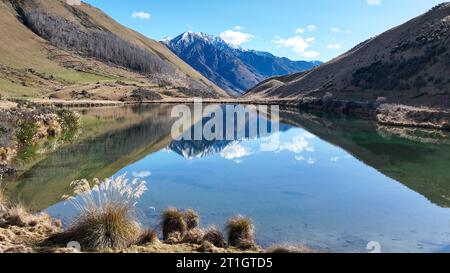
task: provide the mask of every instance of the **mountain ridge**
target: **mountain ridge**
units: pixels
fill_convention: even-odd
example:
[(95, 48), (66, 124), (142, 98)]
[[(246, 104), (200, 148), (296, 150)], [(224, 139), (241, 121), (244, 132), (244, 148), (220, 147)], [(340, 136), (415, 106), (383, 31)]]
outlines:
[(199, 33), (188, 31), (172, 39), (166, 39), (161, 42), (166, 44), (172, 51), (202, 74), (232, 95), (237, 96), (241, 95), (248, 89), (269, 77), (307, 70), (321, 63), (317, 61), (308, 62), (306, 61), (292, 61), (285, 57), (279, 57), (267, 52), (252, 50), (248, 50), (228, 43), (219, 37), (199, 32)]

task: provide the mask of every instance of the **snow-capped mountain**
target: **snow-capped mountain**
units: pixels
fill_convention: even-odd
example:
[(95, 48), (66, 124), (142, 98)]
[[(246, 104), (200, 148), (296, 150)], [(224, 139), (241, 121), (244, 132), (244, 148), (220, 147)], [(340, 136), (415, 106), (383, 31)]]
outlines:
[(240, 95), (260, 82), (272, 76), (283, 75), (307, 70), (321, 64), (320, 62), (294, 61), (284, 58), (277, 57), (269, 53), (259, 51), (242, 49), (241, 47), (232, 45), (217, 37), (203, 33), (186, 32), (173, 39), (166, 39), (162, 42), (166, 44), (172, 51), (206, 77), (221, 87), (231, 95)]

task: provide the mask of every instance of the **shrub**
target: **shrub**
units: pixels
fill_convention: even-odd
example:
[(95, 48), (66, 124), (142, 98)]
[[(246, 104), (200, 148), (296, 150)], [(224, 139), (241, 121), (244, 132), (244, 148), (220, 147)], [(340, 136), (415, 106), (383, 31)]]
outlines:
[(19, 120), (18, 123), (18, 128), (16, 132), (16, 138), (19, 146), (24, 147), (32, 145), (34, 143), (36, 134), (37, 134), (38, 129), (35, 121), (31, 120)]
[(125, 248), (138, 241), (141, 234), (141, 229), (136, 217), (135, 208), (137, 201), (147, 189), (145, 181), (138, 181), (137, 179), (130, 181), (125, 178), (126, 174), (113, 179), (106, 179), (101, 184), (99, 180), (94, 181), (94, 185), (92, 188), (87, 180), (81, 180), (70, 183), (74, 188), (75, 197), (68, 196), (64, 196), (64, 199), (69, 200), (77, 209), (79, 213), (76, 219), (66, 232), (53, 238), (62, 243), (66, 243), (69, 241), (78, 241), (83, 248), (92, 249), (104, 249), (108, 248), (119, 249)]
[(7, 198), (5, 192), (5, 190), (0, 180), (0, 210), (2, 210), (6, 204), (7, 202)]
[(182, 212), (175, 208), (168, 208), (163, 212), (161, 222), (163, 234), (163, 240), (167, 240), (170, 236), (173, 233), (177, 232), (183, 235), (185, 234), (187, 230), (187, 226)]
[(203, 238), (203, 241), (207, 241), (217, 247), (223, 248), (227, 247), (227, 243), (221, 231), (216, 227), (210, 227), (206, 232)]
[(81, 126), (81, 120), (80, 116), (77, 112), (66, 109), (61, 109), (57, 111), (57, 113), (62, 130), (63, 134), (62, 138), (65, 140), (69, 140), (74, 137), (80, 128)]
[(254, 244), (254, 227), (252, 221), (248, 218), (240, 215), (234, 217), (229, 220), (226, 225), (226, 229), (228, 234), (228, 240), (230, 245), (236, 247), (242, 247), (250, 242)]
[(200, 222), (200, 217), (198, 213), (194, 210), (193, 209), (189, 209), (183, 212), (183, 218), (186, 224), (187, 230), (191, 230), (198, 227)]

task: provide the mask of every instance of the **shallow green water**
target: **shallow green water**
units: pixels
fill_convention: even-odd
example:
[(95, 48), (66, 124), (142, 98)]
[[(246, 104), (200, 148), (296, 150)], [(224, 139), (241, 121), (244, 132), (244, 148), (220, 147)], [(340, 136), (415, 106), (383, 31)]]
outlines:
[(81, 178), (108, 177), (126, 172), (130, 177), (137, 176), (148, 181), (149, 190), (138, 204), (142, 222), (156, 228), (161, 211), (168, 206), (197, 209), (201, 214), (203, 228), (213, 224), (221, 226), (233, 214), (246, 214), (255, 221), (257, 242), (264, 246), (282, 243), (299, 243), (339, 252), (368, 252), (365, 247), (370, 240), (380, 242), (382, 252), (450, 252), (450, 242), (450, 138), (443, 133), (379, 127), (368, 121), (331, 117), (321, 117), (303, 113), (282, 112), (278, 147), (272, 151), (261, 151), (261, 143), (267, 137), (229, 141), (173, 141), (170, 132), (173, 120), (170, 116), (171, 105), (93, 109), (84, 111), (85, 128), (81, 137), (75, 142), (45, 156), (31, 168), (10, 180), (8, 187), (12, 195), (36, 209), (45, 209), (54, 216), (63, 218), (67, 224), (75, 212), (72, 207), (59, 202), (62, 195), (68, 190), (70, 181)]

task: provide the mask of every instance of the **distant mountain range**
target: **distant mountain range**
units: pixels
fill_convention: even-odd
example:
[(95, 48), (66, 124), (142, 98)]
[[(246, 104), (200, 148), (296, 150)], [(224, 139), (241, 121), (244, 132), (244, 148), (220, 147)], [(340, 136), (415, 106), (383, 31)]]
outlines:
[(222, 39), (214, 36), (202, 33), (186, 32), (173, 39), (167, 39), (163, 41), (173, 52), (207, 78), (232, 95), (240, 95), (260, 82), (270, 77), (305, 71), (321, 64), (319, 61), (293, 61), (287, 58), (283, 58), (277, 57), (269, 53), (252, 50), (246, 50), (229, 44)]
[(374, 103), (378, 102), (416, 106), (424, 106), (449, 109), (450, 102), (450, 3), (443, 3), (433, 8), (428, 12), (362, 43), (340, 56), (310, 71), (282, 77), (275, 77), (262, 82), (253, 88), (245, 95), (247, 99), (289, 99), (301, 101), (313, 101), (318, 99), (324, 101), (345, 101)]

